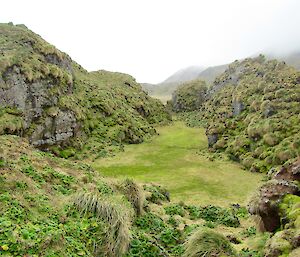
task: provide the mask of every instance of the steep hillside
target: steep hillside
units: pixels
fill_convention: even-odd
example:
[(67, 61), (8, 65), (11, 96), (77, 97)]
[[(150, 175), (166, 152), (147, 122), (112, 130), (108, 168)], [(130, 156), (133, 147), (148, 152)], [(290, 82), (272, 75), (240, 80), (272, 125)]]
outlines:
[(40, 37), (21, 25), (17, 26), (10, 24), (0, 24), (0, 43), (1, 47), (0, 68), (0, 134), (15, 134), (28, 137), (32, 145), (45, 149), (51, 148), (60, 154), (61, 149), (69, 148), (63, 155), (74, 155), (73, 147), (84, 151), (88, 149), (89, 153), (104, 154), (102, 149), (115, 145), (119, 145), (124, 142), (129, 143), (139, 143), (143, 141), (144, 137), (156, 133), (152, 124), (169, 120), (169, 116), (160, 102), (151, 98), (143, 92), (139, 84), (129, 75), (104, 71), (93, 72), (89, 73), (76, 63), (68, 56), (46, 42)]
[(204, 116), (208, 120), (207, 133), (211, 146), (215, 149), (223, 149), (234, 158), (239, 159), (245, 166), (253, 171), (267, 171), (272, 167), (289, 162), (300, 154), (300, 136), (299, 131), (300, 95), (299, 78), (300, 74), (295, 69), (275, 60), (271, 61), (266, 61), (264, 56), (253, 59), (247, 59), (241, 62), (236, 62), (231, 65), (228, 70), (217, 79), (215, 84), (208, 92), (208, 100), (203, 109)]
[[(262, 56), (232, 63), (226, 71), (216, 79), (214, 85), (208, 89), (205, 102), (200, 111), (193, 112), (193, 119), (206, 126), (209, 145), (214, 151), (224, 151), (231, 156), (232, 159), (239, 160), (244, 166), (252, 171), (257, 171), (266, 172), (272, 167), (289, 163), (295, 159), (300, 153), (300, 136), (299, 132), (300, 112), (300, 74), (293, 68), (275, 60), (268, 61)], [(188, 122), (192, 123), (191, 117)]]

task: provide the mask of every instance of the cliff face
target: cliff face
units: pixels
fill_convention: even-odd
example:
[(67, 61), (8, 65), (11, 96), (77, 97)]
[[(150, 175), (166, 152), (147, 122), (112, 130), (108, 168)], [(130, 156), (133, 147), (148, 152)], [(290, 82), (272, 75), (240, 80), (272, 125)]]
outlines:
[(86, 71), (79, 65), (71, 60), (69, 56), (61, 52), (25, 27), (6, 24), (0, 24), (0, 41), (1, 45), (0, 66), (0, 134), (16, 134), (28, 137), (31, 143), (35, 146), (45, 148), (55, 145), (66, 146), (81, 146), (92, 137), (96, 137), (100, 147), (107, 143), (109, 144), (113, 141), (135, 143), (143, 141), (144, 136), (155, 132), (150, 124), (169, 120), (170, 118), (161, 103), (148, 97), (132, 77), (128, 75), (103, 71), (90, 73)]
[(38, 146), (52, 145), (61, 143), (76, 135), (74, 130), (80, 128), (73, 111), (64, 109), (59, 107), (58, 103), (61, 95), (72, 94), (74, 88), (72, 80), (62, 88), (60, 79), (54, 78), (51, 76), (47, 76), (34, 81), (29, 81), (22, 72), (21, 68), (14, 64), (13, 66), (8, 68), (3, 75), (2, 84), (0, 90), (0, 105), (6, 107), (14, 108), (18, 110), (23, 120), (21, 127), (17, 128), (17, 132), (11, 129), (9, 124), (2, 129), (7, 132), (13, 132), (25, 133), (29, 138), (33, 145)]
[(1, 39), (0, 78), (0, 105), (2, 108), (2, 114), (0, 118), (2, 122), (0, 132), (3, 133), (15, 133), (28, 136), (33, 145), (38, 146), (42, 146), (58, 144), (66, 141), (75, 135), (75, 130), (78, 126), (75, 115), (71, 110), (60, 108), (58, 104), (61, 96), (73, 94), (74, 88), (74, 75), (72, 65), (72, 60), (65, 54), (60, 52), (54, 47), (48, 44), (36, 35), (23, 26), (15, 26), (7, 24), (0, 24)]
[(254, 215), (257, 215), (259, 221), (259, 226), (262, 231), (267, 231), (274, 232), (273, 236), (266, 242), (265, 252), (265, 256), (272, 257), (282, 256), (284, 254), (291, 254), (290, 256), (297, 256), (292, 254), (300, 247), (300, 236), (299, 232), (300, 222), (300, 196), (299, 185), (300, 177), (300, 158), (297, 161), (287, 167), (283, 167), (277, 172), (274, 170), (268, 173), (271, 180), (261, 186), (257, 195), (252, 198), (248, 206), (249, 212)]

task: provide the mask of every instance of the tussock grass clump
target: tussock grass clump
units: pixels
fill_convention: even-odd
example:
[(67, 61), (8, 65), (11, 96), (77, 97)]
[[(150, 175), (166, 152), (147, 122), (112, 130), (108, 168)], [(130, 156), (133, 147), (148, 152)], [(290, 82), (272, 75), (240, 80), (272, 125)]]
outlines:
[(131, 179), (125, 179), (121, 185), (119, 186), (120, 190), (126, 197), (132, 205), (138, 217), (139, 216), (143, 214), (143, 207), (145, 199), (145, 195), (143, 189), (135, 182)]
[(237, 256), (229, 241), (222, 235), (213, 231), (213, 230), (206, 228), (201, 228), (194, 232), (185, 244), (185, 251), (182, 257), (195, 257), (224, 256)]
[(74, 204), (83, 214), (89, 213), (93, 214), (97, 217), (103, 220), (108, 223), (109, 227), (106, 238), (106, 243), (103, 248), (98, 250), (99, 252), (102, 251), (105, 253), (105, 256), (122, 256), (128, 249), (131, 237), (130, 235), (130, 231), (132, 216), (130, 209), (126, 206), (125, 202), (120, 199), (116, 197), (102, 197), (96, 193), (80, 193), (75, 196), (74, 200)]

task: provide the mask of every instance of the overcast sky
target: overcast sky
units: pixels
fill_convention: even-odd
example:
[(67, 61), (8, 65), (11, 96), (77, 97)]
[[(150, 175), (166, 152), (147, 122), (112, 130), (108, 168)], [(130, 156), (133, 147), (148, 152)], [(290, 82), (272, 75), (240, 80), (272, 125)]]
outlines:
[(282, 52), (300, 50), (300, 0), (294, 0), (126, 0), (33, 0), (10, 0), (1, 2), (1, 9), (0, 22), (22, 23), (61, 50), (67, 53), (76, 61), (89, 70), (96, 70), (103, 69), (128, 73), (136, 77), (139, 82), (159, 83), (178, 69), (193, 65), (209, 66), (227, 63), (256, 53), (278, 51)]

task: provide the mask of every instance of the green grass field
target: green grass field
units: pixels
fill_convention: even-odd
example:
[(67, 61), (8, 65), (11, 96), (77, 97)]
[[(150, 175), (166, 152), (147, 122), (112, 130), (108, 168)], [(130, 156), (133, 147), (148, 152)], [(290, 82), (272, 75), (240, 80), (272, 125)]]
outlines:
[(198, 152), (205, 152), (207, 148), (207, 140), (203, 129), (186, 127), (182, 122), (176, 122), (171, 125), (158, 128), (159, 134), (147, 142), (137, 145), (129, 145), (125, 147), (125, 151), (113, 157), (97, 160), (91, 165), (105, 176), (120, 178), (129, 177), (141, 182), (151, 182), (159, 184), (165, 187), (170, 191), (172, 201), (183, 201), (187, 203), (200, 204), (214, 204), (225, 206), (231, 203), (245, 203), (249, 196), (259, 185), (263, 175), (251, 173), (242, 169), (238, 164), (229, 161), (219, 160), (210, 161), (206, 155)]

